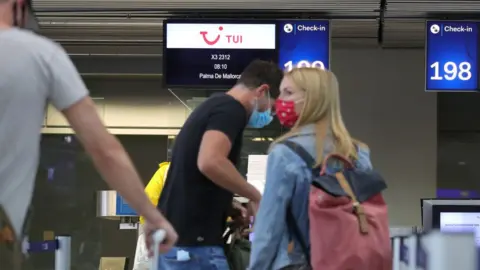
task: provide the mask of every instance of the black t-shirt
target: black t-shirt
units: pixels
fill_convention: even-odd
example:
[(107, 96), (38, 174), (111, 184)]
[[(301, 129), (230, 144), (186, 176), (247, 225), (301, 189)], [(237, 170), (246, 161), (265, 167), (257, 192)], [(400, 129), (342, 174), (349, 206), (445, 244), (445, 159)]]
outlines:
[(211, 97), (198, 106), (187, 119), (176, 139), (174, 144), (171, 163), (162, 193), (160, 197), (158, 207), (175, 228), (179, 236), (177, 246), (215, 246), (222, 245), (222, 235), (225, 229), (227, 214), (232, 202), (233, 194), (215, 184), (200, 172), (197, 165), (197, 160), (200, 144), (204, 133), (209, 130), (215, 130), (223, 132), (231, 141), (232, 147), (228, 158), (234, 165), (239, 161), (243, 134), (247, 121), (247, 112), (241, 103), (227, 94), (219, 94)]

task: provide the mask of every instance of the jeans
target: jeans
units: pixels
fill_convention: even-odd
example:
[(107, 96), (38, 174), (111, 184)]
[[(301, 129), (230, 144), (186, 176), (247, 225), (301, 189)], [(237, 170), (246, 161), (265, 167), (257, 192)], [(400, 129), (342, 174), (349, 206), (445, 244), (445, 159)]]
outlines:
[[(200, 247), (174, 247), (167, 253), (160, 256), (158, 264), (158, 270), (230, 270), (229, 265), (224, 252), (223, 247), (215, 246), (202, 246)], [(176, 256), (180, 250), (180, 257)]]

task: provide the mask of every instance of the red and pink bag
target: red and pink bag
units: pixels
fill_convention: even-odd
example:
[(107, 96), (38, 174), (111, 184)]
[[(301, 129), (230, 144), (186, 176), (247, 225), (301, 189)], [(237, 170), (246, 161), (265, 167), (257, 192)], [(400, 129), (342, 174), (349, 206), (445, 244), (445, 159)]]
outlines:
[[(357, 170), (349, 159), (340, 155), (332, 154), (326, 157), (321, 167), (312, 169), (313, 177), (309, 197), (309, 211), (310, 245), (308, 246), (303, 238), (293, 214), (291, 206), (287, 212), (287, 223), (292, 234), (296, 236), (309, 263), (312, 270), (392, 270), (392, 254), (389, 233), (388, 212), (386, 203), (381, 193), (387, 186), (382, 177), (374, 171)], [(283, 143), (303, 159), (309, 167), (314, 167), (315, 161), (312, 156), (302, 147), (290, 141)], [(332, 160), (343, 163), (343, 168), (332, 173), (328, 173), (328, 162)]]

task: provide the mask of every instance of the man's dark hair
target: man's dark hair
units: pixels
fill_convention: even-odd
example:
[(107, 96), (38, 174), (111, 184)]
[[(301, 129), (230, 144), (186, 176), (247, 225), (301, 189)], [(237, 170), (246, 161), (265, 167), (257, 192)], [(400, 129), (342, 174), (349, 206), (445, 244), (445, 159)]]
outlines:
[(270, 62), (261, 60), (254, 60), (245, 68), (237, 82), (237, 84), (242, 84), (248, 88), (254, 89), (259, 87), (263, 84), (269, 85), (270, 89), (269, 91), (272, 98), (276, 99), (279, 95), (279, 89), (281, 81), (283, 77), (284, 73), (274, 62)]

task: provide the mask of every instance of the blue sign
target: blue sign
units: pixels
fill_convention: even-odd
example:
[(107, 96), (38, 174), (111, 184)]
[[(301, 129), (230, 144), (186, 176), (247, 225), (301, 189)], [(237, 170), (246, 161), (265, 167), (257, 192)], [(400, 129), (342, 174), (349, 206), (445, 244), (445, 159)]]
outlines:
[(426, 91), (476, 91), (479, 89), (478, 60), (479, 55), (478, 50), (478, 22), (448, 21), (428, 21), (426, 27)]
[(34, 253), (39, 252), (56, 252), (54, 251), (58, 248), (59, 244), (57, 240), (51, 240), (51, 241), (31, 242), (29, 244), (28, 252)]
[(329, 21), (323, 20), (291, 20), (289, 21), (283, 21), (279, 22), (277, 27), (278, 31), (278, 60), (280, 68), (288, 71), (297, 67), (314, 67), (330, 69), (330, 28)]
[(444, 199), (475, 199), (480, 198), (480, 196), (478, 192), (474, 190), (470, 190), (450, 189), (437, 189), (437, 198)]
[(406, 238), (402, 237), (400, 240), (400, 262), (402, 262), (408, 265), (410, 260), (409, 259), (409, 248), (406, 244)]
[(137, 216), (137, 214), (127, 203), (119, 194), (117, 194), (116, 203), (116, 215), (119, 216)]

